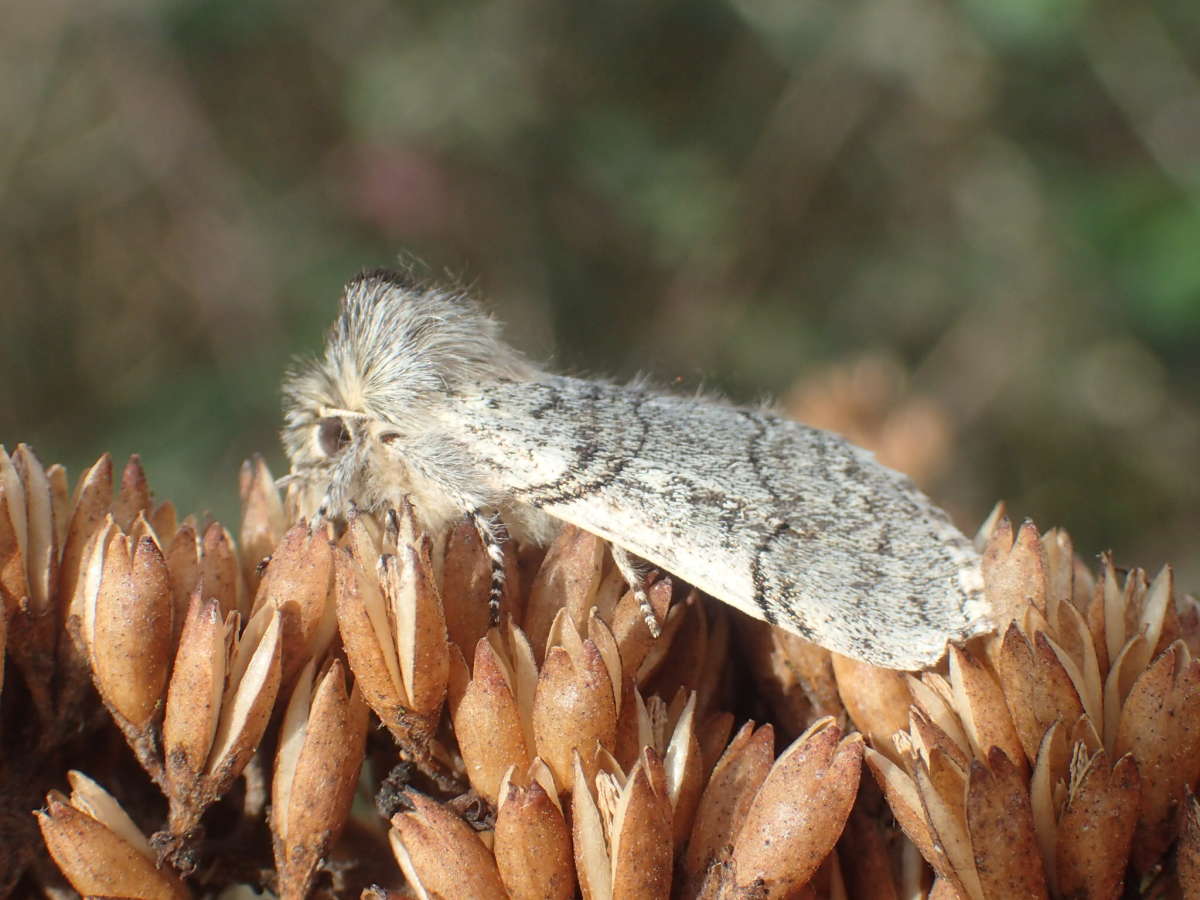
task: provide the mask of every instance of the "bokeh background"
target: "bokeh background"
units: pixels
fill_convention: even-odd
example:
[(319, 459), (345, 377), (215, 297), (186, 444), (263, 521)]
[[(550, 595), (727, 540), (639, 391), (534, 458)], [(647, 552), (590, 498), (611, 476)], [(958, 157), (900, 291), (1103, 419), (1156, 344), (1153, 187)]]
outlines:
[(685, 391), (700, 387), (751, 403), (770, 396), (800, 416), (845, 430), (914, 474), (971, 531), (1000, 497), (1016, 516), (1068, 527), (1085, 555), (1114, 546), (1123, 565), (1177, 563), (1184, 589), (1200, 589), (1200, 20), (1193, 0), (1135, 3), (1076, 0), (657, 0), (386, 3), (19, 0), (6, 6), (0, 40), (0, 441), (30, 441), (45, 461), (65, 461), (75, 473), (104, 450), (141, 453), (159, 495), (233, 520), (238, 462), (259, 450), (280, 473), (278, 381), (291, 356), (317, 350), (341, 284), (357, 270), (403, 259), (433, 277), (453, 277), (487, 299), (518, 346), (564, 370), (626, 377), (641, 371)]

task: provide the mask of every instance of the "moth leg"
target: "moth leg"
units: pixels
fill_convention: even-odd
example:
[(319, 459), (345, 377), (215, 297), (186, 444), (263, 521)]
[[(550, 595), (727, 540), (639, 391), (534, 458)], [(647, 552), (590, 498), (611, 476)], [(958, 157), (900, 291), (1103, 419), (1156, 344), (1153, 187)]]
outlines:
[(661, 625), (651, 604), (646, 586), (647, 567), (646, 563), (616, 544), (610, 544), (612, 556), (619, 571), (629, 585), (639, 606), (651, 636), (657, 639), (661, 634)]
[(507, 537), (503, 523), (497, 518), (488, 517), (478, 510), (473, 510), (469, 514), (483, 545), (489, 560), (491, 573), (491, 581), (488, 601), (490, 626), (498, 626), (500, 619), (500, 608), (505, 582), (503, 543)]

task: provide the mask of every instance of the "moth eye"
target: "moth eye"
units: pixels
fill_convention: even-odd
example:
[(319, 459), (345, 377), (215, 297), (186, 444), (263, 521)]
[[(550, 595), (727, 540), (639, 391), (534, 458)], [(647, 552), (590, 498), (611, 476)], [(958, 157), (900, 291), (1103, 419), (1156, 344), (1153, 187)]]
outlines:
[(401, 435), (395, 432), (387, 432), (380, 435), (380, 441), (385, 444), (390, 445), (400, 440)]
[(350, 441), (350, 434), (343, 420), (339, 417), (327, 417), (321, 419), (318, 424), (318, 443), (324, 453), (329, 456), (333, 456), (340, 452)]

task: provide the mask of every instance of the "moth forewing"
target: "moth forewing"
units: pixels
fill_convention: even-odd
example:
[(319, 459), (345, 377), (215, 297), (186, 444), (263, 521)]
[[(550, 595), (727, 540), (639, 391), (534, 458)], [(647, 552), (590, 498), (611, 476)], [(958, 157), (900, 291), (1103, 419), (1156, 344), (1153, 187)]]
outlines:
[(455, 415), (506, 494), (599, 535), (751, 616), (779, 625), (835, 651), (890, 668), (912, 669), (932, 666), (943, 656), (947, 640), (961, 641), (988, 629), (978, 556), (969, 542), (908, 478), (878, 464), (870, 454), (832, 434), (759, 411), (603, 383), (547, 375), (535, 383), (497, 385), (458, 405)]
[(323, 357), (290, 377), (284, 388), (287, 413), (284, 441), (292, 463), (292, 492), (305, 515), (345, 516), (351, 507), (379, 513), (409, 498), (425, 526), (437, 530), (466, 515), (475, 522), (492, 558), (494, 578), (502, 580), (502, 531), (495, 514), (517, 535), (545, 541), (555, 519), (580, 526), (752, 616), (780, 625), (825, 647), (878, 665), (904, 669), (924, 668), (940, 660), (948, 641), (961, 641), (990, 628), (977, 555), (968, 541), (910, 481), (835, 435), (753, 409), (541, 372), (500, 340), (496, 324), (468, 297), (412, 282), (397, 273), (375, 271), (350, 282)]

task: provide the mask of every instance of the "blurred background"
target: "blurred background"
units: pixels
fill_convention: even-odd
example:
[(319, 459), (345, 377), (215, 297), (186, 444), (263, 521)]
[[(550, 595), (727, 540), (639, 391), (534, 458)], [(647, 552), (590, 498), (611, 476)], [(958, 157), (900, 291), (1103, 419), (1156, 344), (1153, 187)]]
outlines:
[(65, 461), (73, 477), (104, 450), (141, 453), (159, 497), (236, 522), (238, 463), (259, 450), (280, 475), (278, 382), (291, 357), (317, 351), (343, 282), (358, 270), (403, 260), (434, 277), (454, 278), (488, 301), (516, 345), (561, 370), (626, 377), (646, 371), (662, 384), (755, 402), (770, 398), (805, 420), (842, 430), (914, 475), (971, 533), (1000, 497), (1016, 517), (1067, 526), (1085, 556), (1113, 546), (1120, 565), (1177, 564), (1183, 589), (1200, 587), (1200, 22), (1192, 0), (1137, 4), (1080, 0), (620, 0), (596, 5), (553, 2), (176, 2), (21, 0), (7, 7), (0, 43), (0, 441), (31, 441), (44, 462)]

